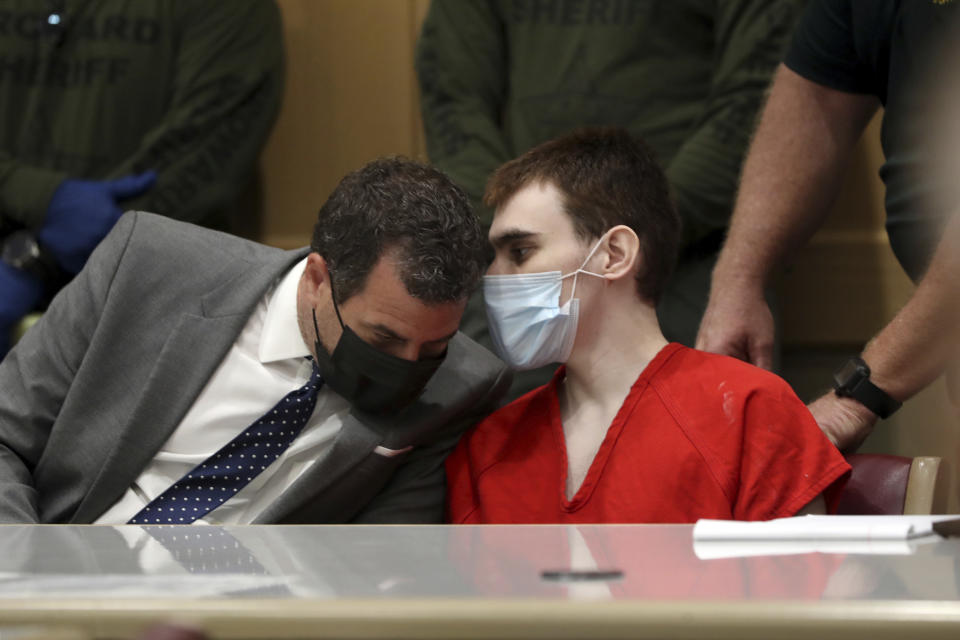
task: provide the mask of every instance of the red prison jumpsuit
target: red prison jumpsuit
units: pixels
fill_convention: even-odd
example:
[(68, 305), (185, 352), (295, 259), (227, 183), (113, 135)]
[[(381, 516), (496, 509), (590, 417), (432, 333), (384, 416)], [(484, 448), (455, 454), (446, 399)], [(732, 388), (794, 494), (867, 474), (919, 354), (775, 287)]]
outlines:
[(571, 500), (566, 497), (567, 458), (556, 387), (566, 373), (562, 366), (550, 382), (495, 412), (465, 435), (447, 461), (448, 517), (451, 523), (687, 523), (702, 518), (757, 520), (791, 516), (823, 492), (831, 512), (850, 467), (818, 427), (810, 413), (785, 382), (773, 374), (729, 357), (700, 352), (674, 343), (663, 348), (638, 377), (607, 432), (583, 482)]

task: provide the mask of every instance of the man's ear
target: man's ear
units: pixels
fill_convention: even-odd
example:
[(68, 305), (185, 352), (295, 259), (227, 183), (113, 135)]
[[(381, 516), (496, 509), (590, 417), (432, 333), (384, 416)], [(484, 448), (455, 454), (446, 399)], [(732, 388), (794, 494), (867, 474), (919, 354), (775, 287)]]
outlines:
[(307, 257), (307, 262), (305, 270), (305, 276), (312, 285), (317, 286), (324, 284), (329, 285), (329, 270), (325, 259), (319, 253), (311, 252)]
[(312, 251), (307, 257), (307, 262), (300, 282), (300, 293), (311, 306), (315, 306), (318, 300), (329, 299), (330, 275), (325, 259), (319, 254)]
[(606, 246), (607, 258), (602, 273), (611, 281), (624, 277), (633, 278), (640, 260), (641, 260), (639, 239), (634, 231), (625, 225), (619, 225), (610, 229), (607, 233)]

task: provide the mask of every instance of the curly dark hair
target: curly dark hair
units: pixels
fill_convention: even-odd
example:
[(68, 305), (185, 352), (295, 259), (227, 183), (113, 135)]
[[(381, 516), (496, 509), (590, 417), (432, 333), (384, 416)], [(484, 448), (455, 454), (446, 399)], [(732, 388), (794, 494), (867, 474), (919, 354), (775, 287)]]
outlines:
[(338, 305), (364, 289), (369, 272), (386, 251), (396, 251), (401, 279), (411, 296), (429, 304), (461, 301), (468, 298), (478, 284), (482, 273), (485, 241), (478, 221), (464, 192), (439, 170), (403, 157), (391, 157), (376, 160), (344, 177), (320, 209), (311, 244), (311, 249), (324, 257), (331, 272), (336, 300)]

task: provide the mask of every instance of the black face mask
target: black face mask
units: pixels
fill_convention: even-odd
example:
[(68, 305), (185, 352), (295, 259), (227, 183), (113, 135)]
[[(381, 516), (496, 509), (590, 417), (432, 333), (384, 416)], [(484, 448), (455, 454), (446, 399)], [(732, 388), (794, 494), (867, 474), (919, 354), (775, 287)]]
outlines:
[(418, 397), (429, 380), (444, 360), (445, 354), (439, 357), (414, 361), (402, 359), (380, 351), (363, 340), (343, 323), (335, 299), (333, 299), (334, 308), (343, 332), (331, 356), (320, 342), (315, 308), (312, 315), (315, 328), (315, 348), (318, 366), (326, 384), (360, 410), (377, 414), (384, 414), (399, 411)]

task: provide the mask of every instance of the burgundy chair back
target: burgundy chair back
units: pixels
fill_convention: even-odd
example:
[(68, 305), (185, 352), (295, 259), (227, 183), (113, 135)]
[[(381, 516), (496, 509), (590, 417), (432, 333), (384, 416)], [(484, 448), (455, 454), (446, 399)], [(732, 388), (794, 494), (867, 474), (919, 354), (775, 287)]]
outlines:
[(903, 513), (909, 477), (913, 458), (880, 454), (853, 454), (845, 457), (852, 468), (852, 473), (840, 497), (837, 511), (837, 515), (899, 515)]

